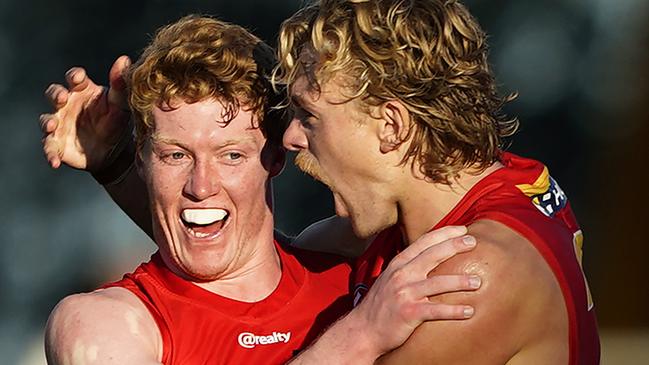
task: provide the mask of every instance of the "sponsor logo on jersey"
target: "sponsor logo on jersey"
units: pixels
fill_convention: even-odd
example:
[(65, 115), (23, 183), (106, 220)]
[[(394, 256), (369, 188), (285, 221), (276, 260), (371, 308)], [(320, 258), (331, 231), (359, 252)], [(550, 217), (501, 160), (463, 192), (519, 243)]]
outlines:
[(280, 332), (274, 332), (269, 335), (256, 335), (252, 333), (248, 332), (243, 332), (238, 335), (238, 341), (239, 345), (245, 348), (251, 349), (259, 345), (270, 345), (280, 343), (288, 343), (291, 336), (291, 332), (282, 333)]
[(357, 306), (368, 291), (369, 289), (367, 285), (361, 283), (356, 285), (354, 291), (353, 302), (353, 306), (356, 307)]
[(557, 183), (549, 174), (547, 167), (544, 167), (544, 170), (533, 184), (521, 184), (517, 186), (524, 194), (531, 198), (532, 202), (536, 208), (548, 217), (552, 217), (567, 205), (567, 197)]

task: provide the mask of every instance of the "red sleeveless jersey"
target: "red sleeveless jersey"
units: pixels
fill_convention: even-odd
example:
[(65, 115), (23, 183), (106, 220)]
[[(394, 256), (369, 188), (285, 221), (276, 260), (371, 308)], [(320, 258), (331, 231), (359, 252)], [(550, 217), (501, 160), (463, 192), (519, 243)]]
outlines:
[(246, 303), (216, 295), (176, 276), (166, 267), (158, 253), (154, 254), (149, 262), (141, 264), (133, 273), (126, 274), (122, 280), (103, 286), (126, 288), (139, 297), (147, 307), (156, 321), (163, 340), (163, 364), (280, 364), (286, 361), (316, 338), (318, 334), (351, 308), (351, 299), (349, 295), (349, 280), (350, 268), (345, 260), (332, 255), (316, 253), (276, 244), (282, 266), (282, 275), (279, 285), (271, 295), (260, 302)]
[[(591, 296), (581, 266), (583, 236), (564, 193), (550, 176), (546, 167), (537, 161), (523, 158), (510, 153), (504, 153), (501, 160), (505, 167), (495, 171), (476, 184), (461, 200), (433, 229), (449, 225), (468, 225), (480, 219), (487, 219), (497, 221), (509, 227), (523, 236), (535, 246), (553, 272), (561, 288), (568, 313), (569, 327), (569, 365), (590, 365), (600, 363), (600, 346), (596, 320)], [(355, 306), (393, 257), (404, 248), (404, 244), (399, 227), (392, 227), (380, 233), (365, 254), (358, 259), (353, 276)]]

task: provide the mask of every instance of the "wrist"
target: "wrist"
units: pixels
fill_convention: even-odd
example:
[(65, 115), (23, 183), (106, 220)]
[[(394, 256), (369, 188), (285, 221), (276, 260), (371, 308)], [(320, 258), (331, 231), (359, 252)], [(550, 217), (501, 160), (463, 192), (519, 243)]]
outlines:
[(135, 142), (133, 138), (131, 123), (130, 122), (118, 141), (110, 150), (107, 154), (101, 167), (95, 171), (91, 171), (91, 174), (96, 181), (102, 185), (108, 185), (117, 184), (123, 180), (134, 166), (136, 150)]
[(362, 315), (362, 306), (358, 306), (343, 319), (348, 322), (347, 325), (349, 333), (350, 345), (356, 348), (357, 353), (356, 356), (363, 360), (363, 363), (369, 363), (373, 364), (379, 357), (385, 353), (379, 346), (379, 342), (377, 336), (381, 335), (372, 329), (374, 329), (373, 324), (368, 321), (366, 316)]
[[(324, 336), (328, 336), (331, 342), (337, 342), (334, 346), (326, 346), (327, 353), (332, 353), (338, 361), (333, 360), (333, 363), (346, 364), (373, 364), (383, 353), (377, 346), (375, 335), (369, 326), (361, 315), (359, 315), (358, 310), (353, 310), (335, 323), (330, 330), (326, 331)], [(338, 349), (334, 354), (331, 349)]]

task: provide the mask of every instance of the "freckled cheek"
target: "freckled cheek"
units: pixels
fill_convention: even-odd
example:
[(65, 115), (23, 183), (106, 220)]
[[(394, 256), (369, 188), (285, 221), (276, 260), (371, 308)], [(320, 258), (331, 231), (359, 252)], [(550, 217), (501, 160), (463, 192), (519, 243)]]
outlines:
[(266, 182), (269, 174), (262, 169), (256, 169), (253, 171), (235, 171), (228, 173), (223, 173), (221, 180), (223, 190), (227, 193), (230, 198), (239, 209), (244, 207), (240, 205), (253, 205), (258, 201), (263, 202), (265, 198), (266, 188)]
[(183, 189), (189, 178), (188, 174), (182, 170), (176, 170), (172, 171), (160, 169), (152, 169), (151, 172), (150, 187), (149, 191), (154, 193), (155, 196), (160, 197), (168, 196), (173, 197), (179, 194)]

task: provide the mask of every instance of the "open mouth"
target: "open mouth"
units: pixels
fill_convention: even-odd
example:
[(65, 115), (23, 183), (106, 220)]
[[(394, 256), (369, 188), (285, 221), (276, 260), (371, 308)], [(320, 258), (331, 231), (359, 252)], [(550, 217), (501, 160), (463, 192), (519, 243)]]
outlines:
[(229, 212), (222, 209), (184, 209), (181, 213), (181, 220), (187, 231), (190, 235), (196, 238), (211, 238), (218, 234), (225, 225), (229, 217)]

